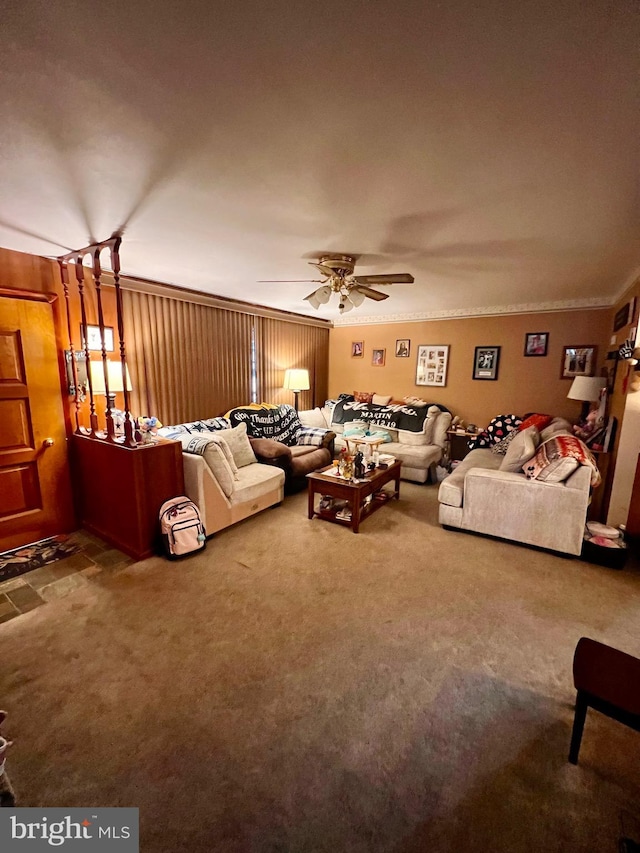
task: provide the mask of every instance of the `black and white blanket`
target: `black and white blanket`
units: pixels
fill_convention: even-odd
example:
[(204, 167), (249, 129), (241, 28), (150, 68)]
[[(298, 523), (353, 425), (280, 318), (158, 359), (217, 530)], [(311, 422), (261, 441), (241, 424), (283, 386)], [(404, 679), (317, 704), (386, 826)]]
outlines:
[(232, 425), (236, 426), (240, 423), (246, 423), (248, 436), (259, 438), (267, 438), (279, 441), (289, 446), (295, 444), (296, 436), (302, 425), (294, 408), (286, 404), (282, 404), (276, 408), (263, 408), (257, 409), (237, 407), (227, 414)]
[(341, 400), (336, 403), (333, 410), (332, 419), (334, 423), (344, 424), (356, 420), (362, 420), (383, 428), (407, 430), (413, 432), (420, 432), (424, 429), (424, 425), (430, 405), (417, 407), (409, 405), (380, 405)]

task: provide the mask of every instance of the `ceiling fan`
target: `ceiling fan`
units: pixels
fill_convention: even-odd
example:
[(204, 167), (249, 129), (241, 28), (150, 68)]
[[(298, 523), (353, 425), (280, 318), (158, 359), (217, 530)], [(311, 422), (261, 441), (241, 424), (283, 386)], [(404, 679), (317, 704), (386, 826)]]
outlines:
[[(357, 257), (341, 254), (320, 255), (318, 262), (310, 262), (325, 277), (319, 280), (294, 280), (319, 282), (321, 286), (304, 298), (317, 310), (321, 304), (327, 303), (334, 292), (339, 295), (339, 310), (341, 314), (361, 305), (365, 298), (381, 301), (388, 298), (388, 294), (373, 289), (368, 285), (413, 284), (414, 278), (411, 274), (403, 273), (372, 275), (353, 275)], [(277, 283), (264, 281), (260, 283)]]

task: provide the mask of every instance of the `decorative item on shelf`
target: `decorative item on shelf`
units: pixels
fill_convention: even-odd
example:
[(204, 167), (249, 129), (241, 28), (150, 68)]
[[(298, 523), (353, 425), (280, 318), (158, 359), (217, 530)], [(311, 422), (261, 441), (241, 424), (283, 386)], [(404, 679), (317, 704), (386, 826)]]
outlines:
[(139, 416), (136, 421), (136, 427), (141, 435), (141, 439), (143, 443), (154, 443), (157, 439), (157, 430), (163, 426), (156, 416), (149, 417), (145, 416)]
[(283, 388), (288, 390), (292, 390), (294, 394), (294, 406), (297, 413), (299, 406), (298, 396), (301, 391), (310, 389), (309, 374), (308, 369), (286, 369), (285, 374)]

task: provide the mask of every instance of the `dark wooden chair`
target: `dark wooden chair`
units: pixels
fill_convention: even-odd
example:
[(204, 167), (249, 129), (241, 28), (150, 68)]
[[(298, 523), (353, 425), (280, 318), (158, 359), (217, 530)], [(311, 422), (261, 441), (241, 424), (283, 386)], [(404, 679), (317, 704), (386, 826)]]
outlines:
[(575, 714), (569, 756), (569, 762), (577, 764), (587, 711), (590, 707), (640, 732), (640, 660), (614, 648), (588, 638), (582, 637), (576, 647), (573, 664), (574, 683), (577, 693)]

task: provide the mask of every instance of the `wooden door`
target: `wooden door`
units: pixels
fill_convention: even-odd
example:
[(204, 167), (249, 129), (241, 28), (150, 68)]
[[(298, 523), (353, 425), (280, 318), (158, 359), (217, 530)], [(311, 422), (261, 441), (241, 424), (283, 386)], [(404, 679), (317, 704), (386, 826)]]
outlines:
[(0, 296), (0, 552), (56, 534), (68, 531), (74, 527), (65, 425), (63, 411), (52, 306), (46, 301)]

